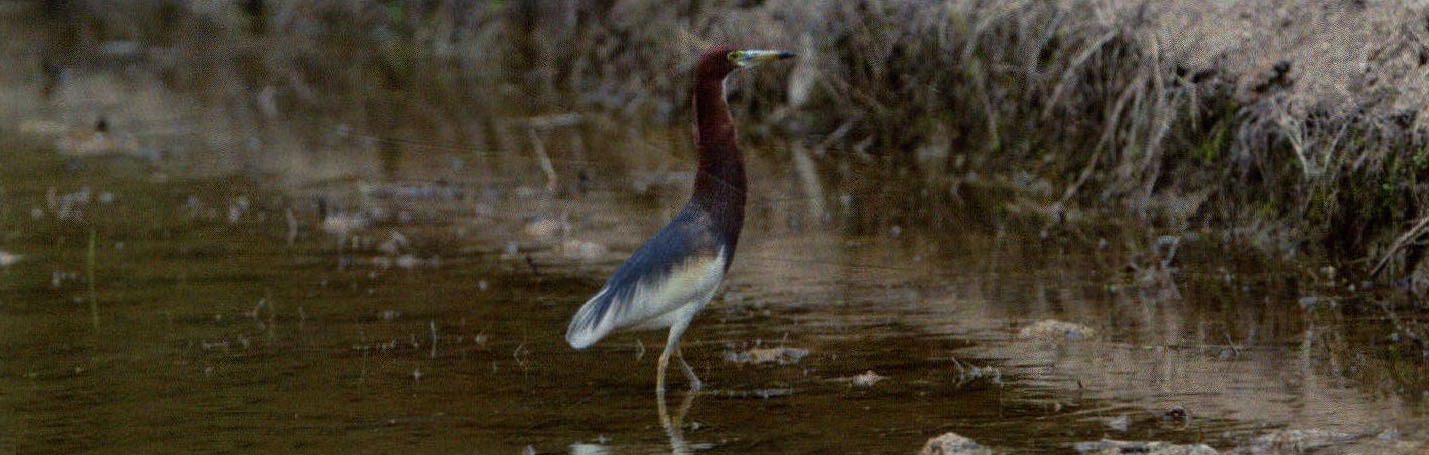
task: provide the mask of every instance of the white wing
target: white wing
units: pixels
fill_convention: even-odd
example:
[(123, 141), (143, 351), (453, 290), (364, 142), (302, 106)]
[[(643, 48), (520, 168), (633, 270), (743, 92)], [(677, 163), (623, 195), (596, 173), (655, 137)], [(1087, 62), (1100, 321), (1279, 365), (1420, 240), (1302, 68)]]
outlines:
[(686, 257), (684, 261), (673, 264), (668, 271), (644, 273), (634, 280), (618, 280), (619, 273), (579, 309), (569, 325), (566, 340), (573, 348), (580, 349), (588, 347), (614, 331), (622, 329), (644, 330), (669, 327), (691, 317), (711, 299), (724, 275), (726, 258), (722, 247), (715, 255)]

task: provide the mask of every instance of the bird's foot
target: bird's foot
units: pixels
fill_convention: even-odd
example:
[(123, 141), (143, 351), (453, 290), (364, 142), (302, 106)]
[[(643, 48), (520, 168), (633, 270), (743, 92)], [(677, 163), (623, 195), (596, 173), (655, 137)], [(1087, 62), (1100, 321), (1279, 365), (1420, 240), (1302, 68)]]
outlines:
[(696, 375), (693, 368), (684, 360), (682, 355), (676, 355), (686, 376), (690, 385), (692, 391), (698, 391), (702, 389), (704, 385), (702, 381)]

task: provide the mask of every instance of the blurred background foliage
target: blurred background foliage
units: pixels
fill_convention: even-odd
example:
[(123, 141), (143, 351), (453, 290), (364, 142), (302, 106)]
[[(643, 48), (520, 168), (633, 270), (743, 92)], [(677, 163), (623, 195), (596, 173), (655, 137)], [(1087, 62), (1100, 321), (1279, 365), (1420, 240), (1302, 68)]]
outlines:
[[(1046, 222), (1044, 235), (1088, 219), (1130, 217), (1155, 228), (1181, 232), (1205, 230), (1282, 256), (1324, 258), (1358, 273), (1423, 279), (1419, 271), (1429, 158), (1425, 135), (1429, 100), (1429, 5), (1411, 1), (1247, 2), (1144, 0), (871, 0), (824, 2), (793, 0), (400, 1), (266, 0), (48, 0), (5, 4), (6, 54), (4, 116), (21, 130), (58, 132), (99, 126), (133, 138), (119, 146), (161, 157), (201, 150), (220, 168), (282, 173), (310, 180), (346, 175), (353, 155), (378, 155), (377, 169), (395, 166), (384, 158), (396, 148), (447, 147), (497, 162), (536, 147), (548, 148), (564, 174), (585, 166), (649, 168), (661, 152), (688, 155), (688, 75), (697, 52), (718, 42), (793, 50), (802, 56), (791, 67), (737, 76), (731, 96), (746, 142), (774, 144), (752, 152), (786, 160), (789, 149), (808, 150), (820, 168), (866, 177), (868, 168), (924, 188), (921, 194), (954, 195), (971, 184), (1024, 198)], [(541, 145), (536, 128), (572, 127), (568, 140)]]

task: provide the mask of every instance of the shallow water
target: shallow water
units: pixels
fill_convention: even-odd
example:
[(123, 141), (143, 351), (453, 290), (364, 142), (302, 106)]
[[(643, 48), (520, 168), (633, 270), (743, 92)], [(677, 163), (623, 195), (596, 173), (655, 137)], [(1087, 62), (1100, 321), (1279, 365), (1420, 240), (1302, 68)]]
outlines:
[[(1155, 236), (1099, 236), (1083, 232), (1045, 239), (1019, 231), (1005, 201), (976, 201), (976, 187), (946, 198), (920, 196), (872, 176), (820, 171), (820, 189), (769, 151), (754, 154), (750, 222), (723, 295), (697, 318), (683, 346), (708, 389), (694, 396), (683, 392), (684, 377), (672, 370), (671, 413), (689, 402), (680, 424), (666, 431), (652, 389), (662, 333), (613, 336), (587, 351), (573, 351), (561, 341), (565, 322), (617, 264), (678, 209), (689, 183), (678, 155), (633, 172), (634, 182), (594, 165), (581, 185), (570, 184), (574, 161), (557, 160), (564, 184), (550, 193), (533, 165), (487, 162), (448, 166), (471, 157), (429, 149), (396, 157), (384, 174), (295, 183), (290, 176), (191, 177), (160, 164), (126, 157), (60, 157), (39, 140), (16, 139), (3, 149), (0, 249), (24, 257), (0, 272), (0, 449), (14, 453), (238, 452), (392, 453), (397, 451), (503, 453), (912, 453), (931, 437), (951, 430), (992, 446), (1032, 453), (1070, 452), (1072, 442), (1112, 439), (1202, 442), (1227, 450), (1277, 428), (1319, 429), (1353, 436), (1328, 451), (1349, 450), (1390, 429), (1410, 439), (1424, 434), (1424, 365), (1386, 343), (1393, 330), (1378, 315), (1347, 312), (1302, 299), (1344, 300), (1315, 279), (1230, 254), (1210, 241), (1186, 241), (1173, 258)], [(344, 236), (321, 232), (314, 204), (321, 195), (346, 210), (372, 214), (376, 224)], [(1085, 340), (1024, 341), (1018, 331), (1045, 318), (1085, 324), (1098, 332)], [(726, 356), (769, 346), (808, 350), (809, 355), (789, 364), (737, 364)], [(90, 229), (95, 232), (92, 298), (87, 263)], [(851, 379), (870, 370), (885, 379), (864, 387)], [(609, 248), (587, 254), (573, 240)]]

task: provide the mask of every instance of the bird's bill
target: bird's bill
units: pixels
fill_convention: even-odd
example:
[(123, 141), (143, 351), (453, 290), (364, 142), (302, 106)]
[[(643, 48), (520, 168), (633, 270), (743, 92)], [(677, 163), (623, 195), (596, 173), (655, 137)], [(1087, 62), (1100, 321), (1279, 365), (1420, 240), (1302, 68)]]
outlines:
[(728, 58), (739, 67), (747, 67), (766, 62), (791, 58), (795, 56), (793, 52), (778, 50), (765, 50), (752, 49), (748, 50), (738, 50), (730, 52)]

